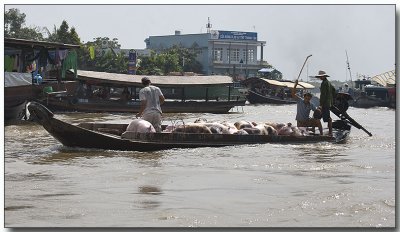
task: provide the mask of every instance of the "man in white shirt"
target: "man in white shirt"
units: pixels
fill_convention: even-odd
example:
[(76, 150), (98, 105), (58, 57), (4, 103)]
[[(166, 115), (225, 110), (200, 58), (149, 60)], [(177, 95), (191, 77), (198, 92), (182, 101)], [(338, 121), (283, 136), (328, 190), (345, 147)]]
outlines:
[(156, 130), (156, 132), (161, 132), (161, 117), (162, 113), (161, 106), (164, 103), (165, 99), (161, 91), (158, 87), (151, 85), (151, 80), (147, 77), (143, 77), (141, 81), (144, 87), (139, 92), (139, 98), (141, 102), (140, 111), (136, 115), (136, 117), (141, 117), (152, 124)]

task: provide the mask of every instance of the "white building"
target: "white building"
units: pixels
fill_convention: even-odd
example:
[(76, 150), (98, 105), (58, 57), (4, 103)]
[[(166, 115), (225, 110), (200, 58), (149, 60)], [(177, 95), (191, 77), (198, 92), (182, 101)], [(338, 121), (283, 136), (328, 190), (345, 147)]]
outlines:
[[(146, 45), (146, 49), (150, 49), (158, 52), (176, 45), (188, 48), (193, 48), (199, 51), (198, 60), (203, 66), (203, 72), (207, 75), (228, 75), (248, 77), (255, 76), (258, 70), (267, 66), (269, 64), (263, 60), (263, 49), (266, 43), (265, 41), (258, 41), (256, 32), (223, 31), (219, 30), (212, 30), (208, 33), (194, 34), (183, 34), (179, 31), (175, 31), (175, 35), (157, 36), (150, 36), (145, 41)], [(257, 53), (259, 49), (260, 54)]]

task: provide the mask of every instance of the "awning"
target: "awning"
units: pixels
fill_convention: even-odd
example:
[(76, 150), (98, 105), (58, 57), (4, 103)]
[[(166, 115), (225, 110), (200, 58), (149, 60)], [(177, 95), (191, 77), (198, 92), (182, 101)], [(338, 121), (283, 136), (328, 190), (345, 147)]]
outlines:
[[(269, 84), (271, 84), (279, 86), (281, 86), (289, 88), (294, 88), (295, 83), (290, 81), (284, 81), (268, 80), (269, 81), (273, 81), (273, 82)], [(297, 86), (296, 85), (296, 89), (311, 89), (316, 88), (312, 85), (304, 82), (299, 82)]]
[(393, 71), (386, 72), (375, 76), (370, 79), (374, 81), (376, 82), (380, 85), (386, 87), (395, 85), (395, 70), (391, 70)]
[(262, 80), (272, 85), (285, 87), (287, 86), (286, 83), (275, 80), (267, 79), (259, 78)]
[(313, 89), (316, 87), (308, 83), (304, 82), (298, 82), (298, 86), (299, 85), (306, 89)]
[[(294, 82), (290, 81), (281, 81), (263, 78), (253, 77), (254, 78), (249, 78), (241, 82), (244, 86), (256, 83), (264, 82), (278, 87), (282, 87), (293, 88), (294, 86)], [(299, 89), (312, 89), (316, 87), (306, 82), (299, 82), (299, 83), (296, 88)]]

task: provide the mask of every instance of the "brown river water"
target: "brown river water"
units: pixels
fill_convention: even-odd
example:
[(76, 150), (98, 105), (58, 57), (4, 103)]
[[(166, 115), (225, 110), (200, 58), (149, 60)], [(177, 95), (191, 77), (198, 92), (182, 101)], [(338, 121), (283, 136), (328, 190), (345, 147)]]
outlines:
[[(52, 137), (40, 126), (31, 122), (5, 126), (4, 157), (5, 227), (305, 227), (395, 227), (395, 110), (384, 108), (360, 109), (350, 107), (347, 113), (374, 135), (370, 137), (361, 130), (353, 128), (348, 141), (344, 144), (334, 144), (325, 142), (309, 144), (273, 144), (245, 145), (217, 148), (176, 149), (153, 152), (143, 152), (85, 149), (65, 147)], [(204, 118), (210, 121), (238, 121), (243, 119), (253, 121), (294, 122), (296, 106), (247, 105), (227, 114), (164, 114), (164, 124), (180, 121), (191, 122), (198, 118)], [(90, 113), (56, 114), (59, 119), (72, 123), (89, 122), (115, 122), (128, 123), (132, 118), (131, 114)]]

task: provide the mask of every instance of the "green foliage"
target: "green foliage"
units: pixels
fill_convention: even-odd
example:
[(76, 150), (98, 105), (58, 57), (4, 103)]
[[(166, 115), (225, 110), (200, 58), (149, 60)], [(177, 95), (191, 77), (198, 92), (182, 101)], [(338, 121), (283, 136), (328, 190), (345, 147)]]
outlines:
[(47, 31), (48, 37), (46, 40), (50, 42), (55, 42), (67, 44), (71, 44), (80, 45), (81, 43), (80, 39), (74, 27), (73, 26), (70, 30), (68, 24), (64, 19), (58, 29), (55, 25), (52, 32), (51, 32), (46, 28), (45, 28)]
[(4, 13), (4, 35), (5, 37), (14, 38), (24, 39), (37, 40), (43, 40), (43, 36), (38, 27), (24, 27), (26, 15), (24, 13), (20, 13), (19, 9), (13, 8)]
[(196, 48), (185, 48), (178, 46), (174, 46), (170, 48), (165, 50), (158, 54), (154, 52), (151, 53), (150, 57), (140, 57), (141, 61), (137, 74), (142, 75), (167, 75), (171, 72), (189, 72), (202, 73), (202, 65), (196, 59), (199, 52)]
[[(85, 70), (90, 70), (102, 72), (119, 73), (128, 73), (128, 57), (118, 51), (121, 46), (119, 43), (117, 37), (111, 40), (107, 37), (97, 37), (92, 41), (88, 42), (82, 46), (80, 50), (82, 54), (79, 61), (79, 68)], [(90, 59), (89, 48), (90, 46), (94, 46), (96, 50), (94, 60)]]

